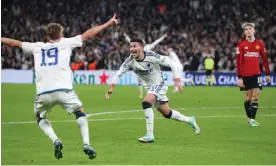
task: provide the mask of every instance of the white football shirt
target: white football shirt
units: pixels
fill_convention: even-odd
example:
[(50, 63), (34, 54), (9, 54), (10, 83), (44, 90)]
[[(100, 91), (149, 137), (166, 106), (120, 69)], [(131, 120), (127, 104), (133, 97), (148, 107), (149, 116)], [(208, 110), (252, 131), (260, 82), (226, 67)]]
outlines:
[(163, 83), (164, 83), (165, 79), (160, 68), (160, 65), (164, 66), (168, 66), (171, 67), (173, 73), (175, 78), (180, 78), (180, 73), (176, 66), (174, 64), (168, 57), (160, 55), (152, 51), (150, 52), (144, 52), (145, 56), (145, 57), (142, 61), (138, 61), (130, 55), (124, 62), (121, 66), (120, 68), (115, 75), (112, 81), (113, 84), (116, 84), (120, 77), (131, 68), (133, 69), (133, 70), (139, 77), (143, 82), (144, 84), (146, 89), (150, 89), (153, 85), (157, 85)]
[(175, 52), (172, 52), (169, 54), (169, 58), (176, 64), (177, 64), (178, 67), (183, 66), (181, 63), (179, 58)]
[(82, 47), (82, 40), (81, 35), (79, 35), (71, 38), (61, 38), (59, 42), (51, 43), (47, 42), (47, 43), (40, 42), (32, 43), (26, 42), (22, 42), (22, 47), (25, 52), (28, 52), (34, 55), (35, 70), (36, 78), (36, 88), (37, 94), (43, 94), (52, 92), (60, 90), (73, 90), (73, 75), (72, 71), (70, 67), (70, 59), (72, 51), (75, 47)]

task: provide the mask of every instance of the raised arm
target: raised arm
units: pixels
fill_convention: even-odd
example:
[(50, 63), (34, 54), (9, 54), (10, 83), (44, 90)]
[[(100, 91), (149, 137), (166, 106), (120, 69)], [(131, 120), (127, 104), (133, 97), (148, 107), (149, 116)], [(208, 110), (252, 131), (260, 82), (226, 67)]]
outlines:
[(130, 56), (131, 57), (127, 58), (121, 66), (119, 70), (116, 73), (112, 80), (112, 83), (107, 93), (106, 94), (105, 98), (108, 99), (109, 99), (110, 96), (114, 90), (117, 83), (121, 76), (129, 70), (131, 61), (132, 61), (132, 57)]
[(118, 22), (117, 18), (116, 17), (116, 13), (109, 21), (103, 24), (92, 28), (83, 33), (81, 37), (82, 37), (82, 41), (84, 41), (91, 37), (93, 37), (103, 30), (104, 29), (109, 26), (113, 24), (113, 23), (117, 24)]
[(148, 44), (149, 49), (151, 50), (158, 44), (164, 40), (167, 36), (167, 34), (162, 35), (159, 39), (158, 39), (153, 42), (154, 43)]
[(9, 45), (9, 46), (22, 48), (22, 42), (20, 41), (8, 38), (1, 37), (1, 43)]
[(33, 52), (31, 51), (33, 51), (35, 47), (35, 43), (26, 42), (22, 42), (20, 41), (8, 38), (2, 38), (1, 36), (1, 43), (3, 43), (8, 45), (14, 47), (22, 48), (24, 52), (31, 53)]
[(127, 41), (129, 44), (131, 40), (129, 36), (125, 33), (123, 33), (124, 36), (126, 41)]

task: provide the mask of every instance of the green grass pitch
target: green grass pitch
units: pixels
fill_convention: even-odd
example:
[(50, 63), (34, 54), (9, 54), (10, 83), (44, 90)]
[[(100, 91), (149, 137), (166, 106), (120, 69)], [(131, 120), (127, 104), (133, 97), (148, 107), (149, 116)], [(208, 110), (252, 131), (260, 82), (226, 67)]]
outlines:
[(189, 125), (172, 120), (164, 119), (155, 109), (155, 143), (149, 144), (138, 143), (137, 139), (145, 134), (145, 125), (144, 114), (141, 108), (141, 101), (138, 97), (138, 87), (132, 86), (118, 86), (109, 100), (105, 100), (104, 96), (109, 86), (83, 85), (75, 85), (75, 89), (83, 103), (86, 113), (92, 115), (89, 119), (89, 127), (91, 144), (97, 151), (98, 155), (95, 160), (89, 160), (82, 150), (83, 146), (79, 130), (75, 121), (75, 116), (70, 116), (59, 106), (55, 107), (48, 117), (57, 134), (64, 143), (63, 158), (59, 160), (54, 159), (52, 142), (44, 134), (36, 124), (33, 109), (33, 101), (35, 97), (35, 85), (20, 85), (2, 84), (1, 127), (2, 127), (1, 158), (2, 164), (46, 165), (74, 165), (83, 164), (87, 165), (102, 164), (206, 164), (276, 164), (276, 88), (264, 88), (260, 97), (257, 120), (261, 125), (257, 128), (248, 128), (243, 106), (243, 94), (235, 87), (184, 87), (183, 93), (171, 93), (172, 88), (170, 88), (168, 94), (170, 106), (188, 116), (195, 115), (201, 128), (201, 135), (197, 136), (192, 130)]

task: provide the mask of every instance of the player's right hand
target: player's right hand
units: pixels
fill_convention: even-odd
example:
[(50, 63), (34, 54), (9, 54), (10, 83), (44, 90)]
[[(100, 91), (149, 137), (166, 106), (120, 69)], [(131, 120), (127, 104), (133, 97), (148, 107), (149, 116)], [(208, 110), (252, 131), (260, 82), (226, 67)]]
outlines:
[(112, 91), (108, 91), (105, 96), (106, 99), (109, 99), (112, 93)]
[(179, 77), (178, 79), (177, 77), (174, 81), (174, 86), (177, 87), (178, 91), (178, 92), (182, 92), (182, 87), (180, 81)]
[(245, 87), (243, 83), (243, 79), (241, 77), (240, 79), (239, 77), (238, 82), (237, 84), (239, 88), (244, 88)]

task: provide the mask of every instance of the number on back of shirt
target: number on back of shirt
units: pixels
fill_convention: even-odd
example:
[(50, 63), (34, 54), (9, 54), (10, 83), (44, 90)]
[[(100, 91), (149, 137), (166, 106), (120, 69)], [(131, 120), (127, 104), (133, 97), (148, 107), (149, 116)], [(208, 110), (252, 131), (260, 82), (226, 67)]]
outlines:
[(52, 48), (48, 50), (41, 49), (42, 53), (42, 61), (40, 65), (41, 66), (53, 66), (58, 64), (58, 49), (59, 48), (56, 47)]

